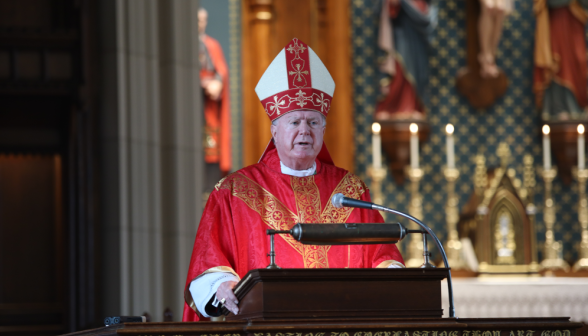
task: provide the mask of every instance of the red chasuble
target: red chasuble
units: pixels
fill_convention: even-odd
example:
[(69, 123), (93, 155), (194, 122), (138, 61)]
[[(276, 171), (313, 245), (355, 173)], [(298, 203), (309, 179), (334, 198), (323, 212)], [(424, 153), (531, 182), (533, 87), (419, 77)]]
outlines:
[[(266, 234), (266, 229), (288, 230), (297, 223), (382, 223), (383, 219), (377, 211), (364, 209), (336, 208), (331, 204), (331, 197), (336, 193), (342, 193), (348, 197), (370, 201), (369, 190), (359, 178), (345, 170), (317, 160), (317, 174), (306, 177), (295, 177), (281, 173), (280, 162), (277, 152), (274, 148), (266, 154), (260, 163), (242, 169), (221, 180), (210, 195), (201, 220), (192, 254), (185, 292), (186, 302), (182, 321), (198, 321), (189, 286), (194, 279), (205, 273), (223, 271), (232, 272), (242, 278), (250, 269), (265, 268), (269, 262), (270, 239)], [(276, 263), (283, 268), (364, 268), (387, 267), (392, 260), (403, 262), (402, 256), (395, 245), (316, 246), (301, 244), (288, 235), (277, 235), (275, 239)]]

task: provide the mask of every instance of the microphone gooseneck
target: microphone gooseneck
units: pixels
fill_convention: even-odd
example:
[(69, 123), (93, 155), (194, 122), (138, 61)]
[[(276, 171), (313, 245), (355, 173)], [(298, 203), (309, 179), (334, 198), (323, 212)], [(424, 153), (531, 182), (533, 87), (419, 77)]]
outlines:
[(339, 193), (333, 196), (332, 201), (333, 205), (338, 208), (343, 207), (354, 207), (370, 209), (392, 213), (408, 219), (416, 223), (432, 237), (443, 258), (444, 265), (448, 270), (448, 285), (449, 307), (449, 313), (450, 317), (455, 317), (455, 312), (453, 295), (451, 273), (446, 253), (440, 241), (433, 231), (429, 227), (419, 220), (414, 217), (403, 212), (372, 203), (353, 199), (346, 197), (343, 194)]

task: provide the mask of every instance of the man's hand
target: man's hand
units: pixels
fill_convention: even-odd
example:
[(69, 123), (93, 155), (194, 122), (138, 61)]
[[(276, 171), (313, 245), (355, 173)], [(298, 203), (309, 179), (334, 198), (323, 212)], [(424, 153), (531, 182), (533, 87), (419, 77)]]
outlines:
[(222, 283), (217, 290), (216, 294), (217, 300), (222, 301), (223, 297), (225, 300), (224, 305), (228, 310), (237, 315), (239, 311), (237, 304), (239, 303), (233, 292), (233, 288), (237, 285), (237, 281), (228, 281)]

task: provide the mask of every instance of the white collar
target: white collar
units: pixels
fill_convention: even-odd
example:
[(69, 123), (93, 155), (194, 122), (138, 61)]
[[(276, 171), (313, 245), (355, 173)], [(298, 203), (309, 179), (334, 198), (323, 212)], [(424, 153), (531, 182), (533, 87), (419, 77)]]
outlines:
[(286, 166), (280, 161), (281, 171), (284, 175), (285, 174), (298, 177), (304, 177), (314, 175), (316, 170), (316, 162), (314, 162), (312, 167), (308, 169), (304, 170), (295, 170), (290, 168)]

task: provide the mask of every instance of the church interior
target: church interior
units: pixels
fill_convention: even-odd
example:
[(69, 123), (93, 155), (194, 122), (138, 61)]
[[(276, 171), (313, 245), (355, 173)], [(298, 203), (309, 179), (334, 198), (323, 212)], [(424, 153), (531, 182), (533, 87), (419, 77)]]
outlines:
[[(588, 199), (586, 194), (585, 129), (588, 124), (588, 0), (1, 0), (0, 5), (0, 335), (55, 335), (104, 326), (105, 316), (147, 316), (150, 321), (182, 321), (184, 288), (196, 233), (206, 201), (221, 177), (258, 162), (270, 139), (270, 122), (253, 89), (274, 57), (293, 37), (305, 42), (319, 56), (336, 83), (324, 139), (335, 164), (357, 175), (369, 188), (373, 202), (410, 214), (426, 223), (443, 243), (452, 271), (456, 310), (459, 317), (570, 317), (572, 321), (588, 323)], [(414, 233), (398, 244), (407, 268), (423, 266), (422, 236)], [(441, 255), (430, 240), (431, 263), (443, 268)], [(412, 226), (406, 219), (383, 213), (386, 221)], [(447, 289), (443, 287), (443, 304), (447, 317)]]

